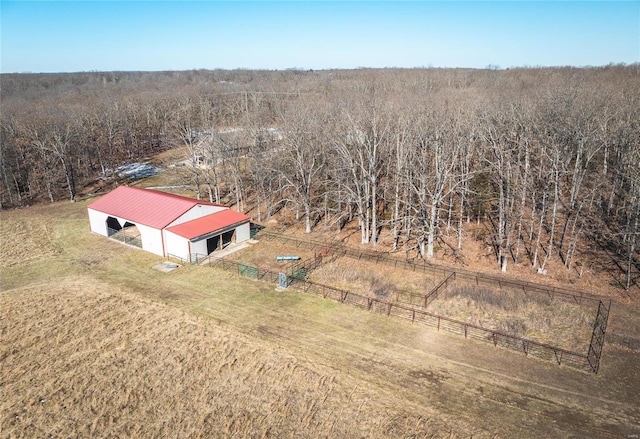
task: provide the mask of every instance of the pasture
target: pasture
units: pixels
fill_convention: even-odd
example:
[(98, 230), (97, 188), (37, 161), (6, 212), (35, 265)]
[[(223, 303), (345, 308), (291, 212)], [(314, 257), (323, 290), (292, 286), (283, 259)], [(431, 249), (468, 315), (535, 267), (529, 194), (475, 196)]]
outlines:
[(617, 302), (613, 305), (601, 369), (597, 375), (525, 357), (520, 354), (451, 336), (290, 290), (278, 293), (272, 284), (253, 281), (212, 267), (186, 266), (165, 274), (151, 268), (163, 259), (89, 233), (85, 202), (32, 207), (0, 213), (0, 338), (0, 429), (5, 437), (161, 437), (425, 437), (625, 437), (640, 433), (640, 367), (640, 314), (634, 305)]

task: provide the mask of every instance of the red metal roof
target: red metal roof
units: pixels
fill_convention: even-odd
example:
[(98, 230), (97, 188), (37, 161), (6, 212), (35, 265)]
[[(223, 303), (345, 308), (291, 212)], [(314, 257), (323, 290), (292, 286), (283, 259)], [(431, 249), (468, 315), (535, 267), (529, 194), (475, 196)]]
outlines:
[(169, 224), (195, 206), (199, 205), (220, 206), (216, 204), (155, 190), (130, 187), (126, 186), (120, 186), (89, 205), (88, 208), (121, 218), (136, 223), (159, 229), (165, 228)]
[(192, 239), (218, 231), (228, 227), (246, 222), (250, 220), (248, 216), (238, 212), (227, 209), (197, 219), (180, 224), (167, 228), (168, 231), (188, 239)]

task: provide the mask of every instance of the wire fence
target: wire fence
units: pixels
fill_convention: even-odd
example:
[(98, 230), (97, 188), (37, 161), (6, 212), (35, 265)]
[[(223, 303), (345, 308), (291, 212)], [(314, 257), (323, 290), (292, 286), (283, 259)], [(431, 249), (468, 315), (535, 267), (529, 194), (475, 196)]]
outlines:
[[(354, 293), (346, 290), (301, 278), (288, 277), (286, 285), (300, 291), (379, 314), (397, 318), (437, 330), (480, 341), (523, 353), (528, 356), (565, 365), (586, 371), (597, 372), (598, 355), (593, 355), (592, 361), (585, 355), (550, 345), (488, 329), (429, 312), (424, 309), (415, 308), (404, 304), (391, 302)], [(280, 273), (251, 266), (224, 258), (210, 258), (206, 265), (217, 267), (254, 279), (262, 280), (273, 283), (280, 282)]]
[(108, 237), (115, 240), (140, 248), (142, 248), (142, 242), (140, 234), (135, 235), (131, 235), (127, 233), (127, 229), (125, 228), (118, 230), (107, 227)]
[(591, 339), (588, 351), (587, 358), (590, 366), (595, 373), (598, 373), (602, 353), (604, 346), (604, 342), (609, 315), (612, 303), (610, 299), (607, 307), (601, 300), (599, 303)]
[(455, 280), (470, 282), (478, 286), (497, 287), (501, 289), (507, 288), (524, 293), (537, 293), (544, 294), (553, 299), (579, 304), (590, 302), (595, 306), (605, 298), (598, 296), (555, 286), (535, 283), (512, 278), (467, 270), (460, 268), (452, 269), (436, 265), (423, 260), (417, 262), (413, 260), (403, 260), (393, 256), (387, 252), (373, 252), (350, 248), (338, 242), (325, 242), (308, 239), (301, 239), (271, 232), (261, 231), (258, 237), (270, 240), (279, 240), (300, 247), (304, 246), (312, 250), (321, 249), (331, 252), (337, 257), (344, 256), (359, 260), (364, 260), (417, 272), (427, 273), (437, 278), (445, 279), (455, 272)]
[[(464, 272), (407, 261), (403, 261), (387, 257), (318, 242), (306, 241), (271, 233), (260, 232), (260, 237), (270, 240), (277, 239), (287, 241), (297, 246), (309, 246), (320, 251), (313, 257), (293, 263), (288, 267), (290, 271), (284, 286), (349, 305), (375, 313), (397, 318), (440, 331), (488, 343), (533, 357), (585, 371), (598, 373), (611, 303), (607, 306), (597, 297), (553, 287), (541, 286), (520, 281), (500, 279), (479, 273)], [(429, 312), (426, 307), (455, 281), (461, 278), (465, 280), (473, 279), (477, 286), (483, 283), (502, 288), (515, 286), (525, 294), (529, 292), (543, 292), (553, 299), (568, 300), (580, 304), (584, 301), (596, 300), (598, 306), (591, 339), (587, 354), (583, 354), (544, 343), (486, 328)], [(370, 297), (310, 280), (306, 277), (310, 271), (329, 261), (333, 261), (341, 256), (356, 257), (360, 260), (374, 261), (413, 271), (427, 272), (443, 278), (438, 285), (425, 295), (397, 292), (388, 299)], [(188, 262), (218, 267), (252, 279), (261, 280), (282, 285), (283, 273), (252, 266), (225, 258), (208, 255), (191, 255)]]
[[(390, 306), (388, 314), (393, 316), (393, 307), (407, 307), (417, 312), (439, 317), (436, 327), (439, 331), (443, 320), (445, 324), (445, 331), (459, 334), (465, 337), (492, 341), (495, 345), (523, 351), (525, 354), (560, 363), (570, 364), (595, 373), (599, 371), (611, 302), (606, 306), (602, 297), (564, 288), (530, 282), (461, 269), (452, 270), (423, 261), (419, 262), (398, 259), (386, 253), (361, 251), (349, 248), (340, 243), (315, 241), (310, 239), (305, 240), (270, 232), (263, 232), (259, 235), (269, 240), (276, 239), (315, 250), (320, 249), (337, 257), (343, 256), (380, 263), (416, 272), (417, 271), (445, 278), (436, 287), (424, 296), (399, 292), (394, 295), (397, 303), (384, 302)], [(495, 287), (520, 292), (525, 295), (529, 293), (543, 294), (554, 300), (559, 300), (580, 305), (584, 303), (598, 306), (590, 343), (586, 355), (560, 348), (458, 321), (444, 316), (437, 316), (426, 311), (428, 304), (434, 301), (442, 291), (446, 291), (453, 281), (471, 283), (477, 286)], [(346, 298), (342, 302), (348, 302), (349, 295), (353, 296), (356, 293), (344, 292)], [(426, 326), (434, 326), (432, 322), (425, 322)], [(423, 310), (414, 310), (419, 305)], [(412, 313), (412, 322), (416, 318)], [(380, 299), (369, 299), (375, 301)]]
[(424, 296), (424, 307), (427, 308), (429, 301), (435, 300), (440, 292), (446, 290), (450, 284), (455, 280), (456, 276), (456, 272), (452, 272), (449, 276), (439, 283), (434, 289)]

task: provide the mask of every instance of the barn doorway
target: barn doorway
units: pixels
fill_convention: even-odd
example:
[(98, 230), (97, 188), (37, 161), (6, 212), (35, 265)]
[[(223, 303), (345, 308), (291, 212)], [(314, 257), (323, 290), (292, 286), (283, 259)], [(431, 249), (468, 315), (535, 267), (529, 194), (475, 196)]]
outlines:
[(222, 247), (223, 249), (227, 247), (230, 244), (235, 241), (235, 229), (230, 231), (226, 232), (221, 235), (222, 239)]
[(220, 235), (216, 235), (216, 236), (209, 238), (206, 240), (207, 248), (207, 254), (211, 254), (212, 253), (219, 248), (220, 244)]
[(119, 232), (122, 228), (122, 227), (117, 219), (113, 217), (109, 216), (106, 221), (107, 231), (107, 236), (111, 237), (112, 236)]
[(109, 216), (106, 221), (108, 237), (137, 247), (142, 248), (141, 234), (137, 226), (133, 223), (126, 221), (122, 227), (116, 218)]
[(210, 237), (206, 239), (207, 250), (207, 254), (210, 254), (217, 250), (221, 250), (227, 247), (231, 243), (235, 242), (235, 229)]

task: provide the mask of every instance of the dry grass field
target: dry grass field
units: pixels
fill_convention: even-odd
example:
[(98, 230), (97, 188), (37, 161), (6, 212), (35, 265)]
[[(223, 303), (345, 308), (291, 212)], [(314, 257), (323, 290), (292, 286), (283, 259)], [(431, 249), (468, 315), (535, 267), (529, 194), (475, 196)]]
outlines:
[(515, 291), (507, 289), (480, 287), (460, 281), (455, 281), (453, 285), (438, 295), (429, 306), (429, 310), (434, 313), (515, 336), (526, 338), (576, 352), (586, 354), (592, 334), (594, 322), (597, 311), (597, 301), (585, 301), (581, 304), (550, 298), (546, 294), (536, 293), (523, 294), (521, 290)]
[(357, 260), (346, 257), (342, 257), (322, 266), (312, 272), (310, 276), (312, 280), (333, 286), (366, 296), (389, 301), (393, 301), (394, 293), (399, 292), (425, 296), (442, 280), (428, 274), (411, 272), (401, 269), (394, 270), (393, 267), (362, 260)]
[(300, 437), (417, 437), (580, 437), (617, 438), (640, 434), (640, 312), (630, 304), (614, 302), (599, 375), (589, 374), (537, 360), (513, 352), (444, 334), (293, 291), (277, 292), (274, 285), (253, 281), (211, 267), (185, 266), (166, 274), (151, 268), (163, 259), (89, 233), (85, 203), (61, 203), (0, 213), (0, 437)]
[[(545, 293), (530, 292), (524, 295), (520, 289), (512, 290), (507, 287), (479, 287), (461, 280), (457, 280), (429, 303), (428, 310), (437, 314), (504, 333), (525, 338), (580, 353), (587, 353), (597, 309), (597, 302), (586, 300), (581, 304), (549, 298)], [(426, 272), (397, 269), (390, 265), (344, 257), (328, 260), (309, 273), (309, 280), (366, 296), (390, 302), (399, 302), (411, 306), (423, 307), (421, 298), (438, 285), (443, 278)], [(291, 262), (275, 262), (275, 255), (299, 255), (302, 259), (313, 258), (315, 252), (306, 246), (273, 239), (231, 255), (232, 260), (253, 265), (263, 269), (290, 273)]]
[[(260, 245), (253, 245), (229, 256), (229, 259), (235, 261), (275, 272), (281, 272), (290, 273), (291, 266), (301, 261), (315, 257), (315, 251), (302, 247), (297, 247), (294, 245), (288, 245), (274, 240), (269, 242), (268, 247)], [(277, 261), (275, 256), (297, 256), (301, 260), (289, 261)]]
[(3, 353), (3, 395), (12, 395), (2, 403), (2, 430), (10, 436), (43, 437), (214, 437), (266, 437), (371, 436), (414, 431), (422, 436), (448, 430), (448, 425), (386, 404), (385, 398), (376, 399), (365, 389), (338, 380), (332, 369), (301, 361), (267, 342), (245, 336), (174, 308), (143, 300), (121, 291), (112, 291), (109, 285), (78, 276), (53, 285), (45, 283), (3, 293), (3, 336), (11, 342), (10, 350)]

